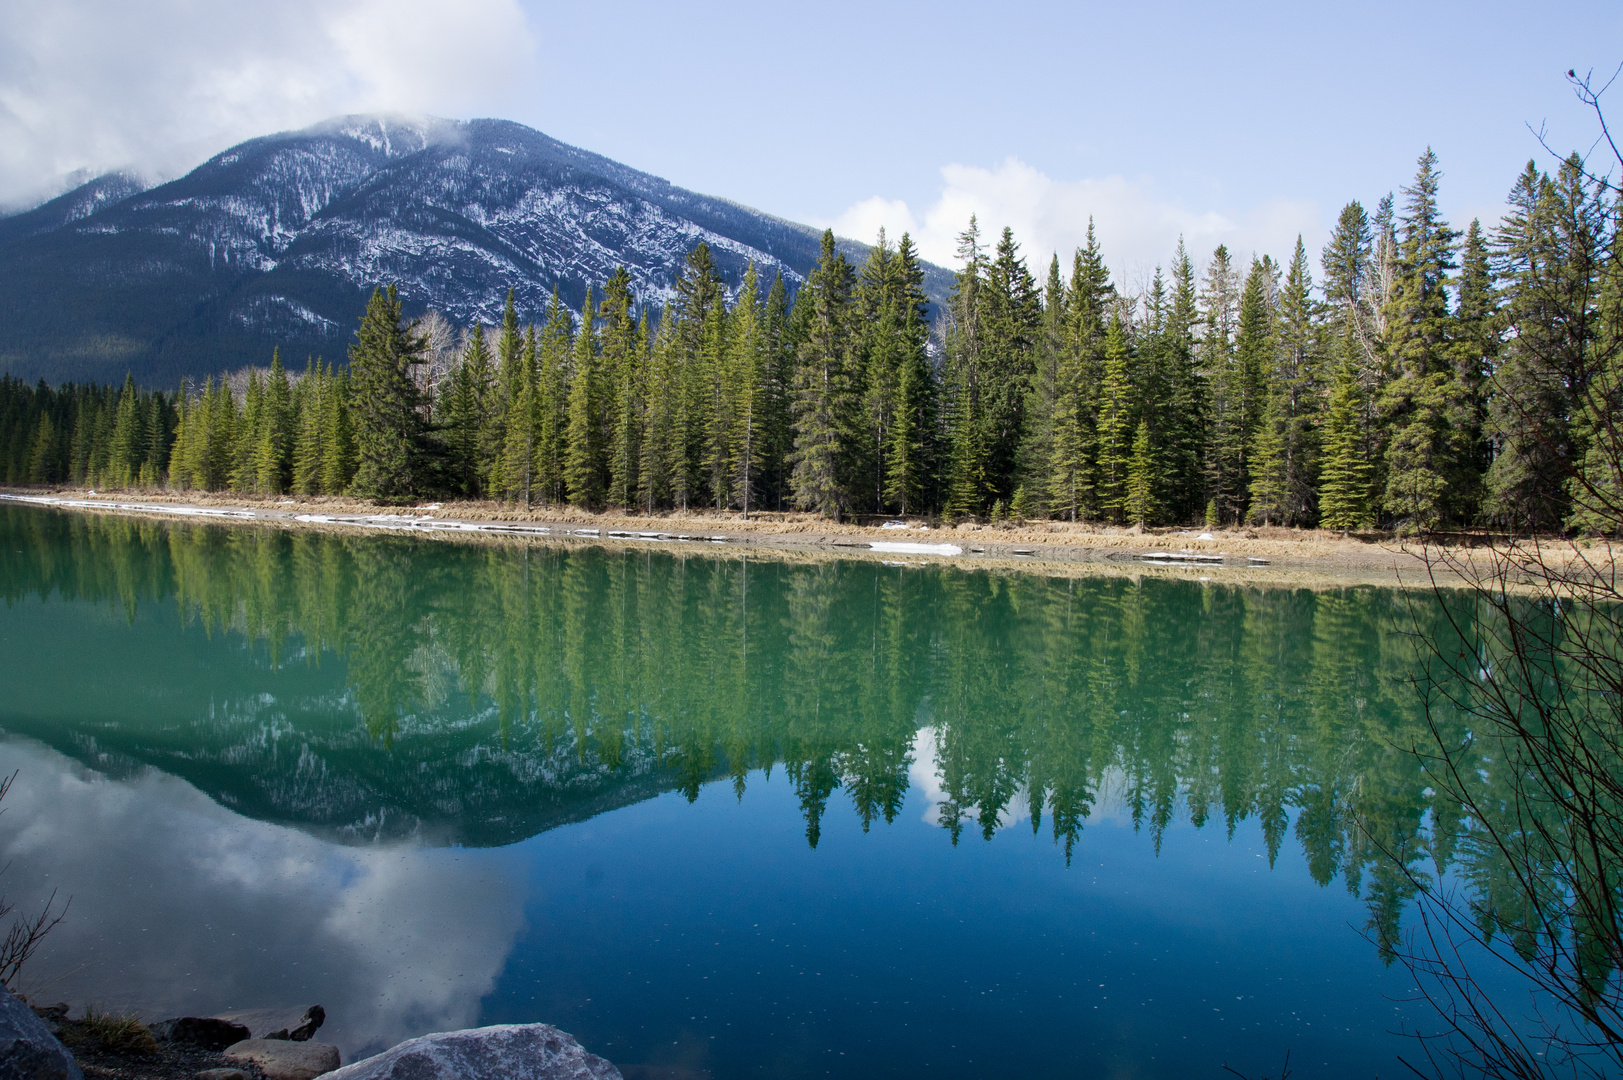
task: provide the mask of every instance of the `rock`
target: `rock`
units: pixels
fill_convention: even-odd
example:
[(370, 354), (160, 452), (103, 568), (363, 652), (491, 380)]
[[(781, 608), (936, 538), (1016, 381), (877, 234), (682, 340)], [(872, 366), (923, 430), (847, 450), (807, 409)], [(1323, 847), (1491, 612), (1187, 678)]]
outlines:
[(248, 1074), (241, 1070), (233, 1068), (212, 1068), (200, 1071), (195, 1074), (195, 1080), (250, 1080)]
[(21, 1000), (0, 986), (0, 1080), (83, 1080), (83, 1074), (71, 1055), (40, 1018)]
[(325, 1021), (325, 1009), (320, 1005), (314, 1005), (302, 1011), (292, 1009), (266, 1009), (239, 1011), (217, 1014), (214, 1018), (239, 1024), (249, 1029), (249, 1033), (240, 1038), (269, 1039), (304, 1041), (310, 1039)]
[(622, 1080), (620, 1072), (609, 1061), (585, 1051), (572, 1036), (546, 1024), (496, 1026), (433, 1034), (404, 1042), (383, 1053), (345, 1067), (330, 1075), (326, 1080)]
[(154, 1038), (159, 1041), (193, 1045), (217, 1051), (252, 1037), (252, 1033), (246, 1025), (233, 1021), (212, 1017), (180, 1017), (160, 1021), (149, 1026)]
[(340, 1067), (339, 1050), (333, 1045), (313, 1042), (255, 1038), (242, 1041), (226, 1048), (223, 1055), (226, 1061), (235, 1064), (256, 1066), (267, 1080), (310, 1080)]

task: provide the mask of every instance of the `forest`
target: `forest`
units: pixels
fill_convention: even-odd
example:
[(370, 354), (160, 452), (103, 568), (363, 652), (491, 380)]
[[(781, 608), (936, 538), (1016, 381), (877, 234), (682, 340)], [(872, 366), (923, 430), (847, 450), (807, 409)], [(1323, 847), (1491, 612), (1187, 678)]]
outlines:
[(1613, 251), (1620, 207), (1576, 155), (1546, 172), (1531, 161), (1514, 182), (1502, 220), (1457, 231), (1440, 216), (1438, 159), (1427, 149), (1410, 184), (1374, 205), (1346, 204), (1314, 270), (1300, 237), (1287, 260), (1214, 250), (1200, 268), (1184, 246), (1140, 288), (1114, 278), (1090, 226), (1086, 247), (1034, 274), (1009, 229), (989, 243), (973, 218), (962, 235), (952, 294), (933, 312), (912, 238), (880, 238), (859, 267), (824, 234), (820, 264), (798, 288), (749, 273), (731, 289), (702, 242), (690, 252), (662, 309), (641, 301), (621, 268), (572, 313), (556, 297), (538, 323), (524, 324), (509, 299), (501, 326), (466, 328), (449, 363), (432, 363), (427, 341), (394, 287), (376, 289), (344, 364), (314, 359), (290, 373), (276, 354), (268, 369), (169, 390), (0, 380), (0, 477), (7, 483), (361, 497), (387, 503), (437, 496), (642, 512), (804, 510), (835, 518), (868, 514), (1140, 524), (1258, 524), (1411, 532), (1486, 526), (1523, 532), (1615, 532), (1618, 523), (1578, 506), (1574, 484), (1618, 491), (1617, 456), (1601, 444), (1619, 405), (1623, 290)]

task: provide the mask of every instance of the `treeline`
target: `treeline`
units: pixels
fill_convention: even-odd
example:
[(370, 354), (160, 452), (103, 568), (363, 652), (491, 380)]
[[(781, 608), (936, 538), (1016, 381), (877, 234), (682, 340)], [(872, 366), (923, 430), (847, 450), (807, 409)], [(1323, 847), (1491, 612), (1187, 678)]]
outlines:
[(1619, 486), (1620, 278), (1614, 251), (1618, 205), (1576, 156), (1548, 175), (1529, 163), (1497, 228), (1454, 230), (1439, 216), (1437, 160), (1428, 149), (1401, 201), (1346, 205), (1314, 275), (1301, 239), (1286, 264), (1264, 255), (1243, 266), (1220, 245), (1200, 273), (1181, 243), (1170, 269), (1136, 292), (1114, 283), (1091, 229), (1065, 277), (1056, 256), (1039, 284), (1007, 228), (989, 252), (973, 219), (961, 239), (954, 290), (933, 324), (912, 239), (880, 240), (857, 268), (824, 236), (820, 263), (792, 297), (781, 275), (765, 290), (752, 269), (731, 298), (704, 243), (689, 254), (663, 310), (639, 303), (622, 268), (575, 314), (554, 299), (539, 325), (522, 326), (510, 300), (500, 327), (472, 327), (449, 370), (430, 376), (424, 339), (405, 321), (394, 289), (374, 293), (346, 366), (313, 364), (291, 381), (278, 358), (238, 394), (212, 381), (174, 395), (0, 382), (0, 435), (7, 481), (359, 496), (386, 501), (441, 495), (657, 511), (698, 507), (1079, 520), (1423, 529), (1484, 523), (1519, 529), (1617, 531), (1574, 496), (1586, 486)]

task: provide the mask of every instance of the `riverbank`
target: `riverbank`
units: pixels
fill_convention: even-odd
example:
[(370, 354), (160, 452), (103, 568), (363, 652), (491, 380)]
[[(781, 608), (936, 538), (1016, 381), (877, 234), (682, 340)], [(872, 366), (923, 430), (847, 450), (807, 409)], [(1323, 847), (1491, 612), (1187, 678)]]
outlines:
[[(1175, 527), (1145, 529), (1062, 522), (959, 523), (951, 526), (910, 518), (869, 525), (835, 522), (807, 513), (694, 512), (642, 515), (617, 511), (589, 512), (566, 506), (524, 508), (493, 501), (431, 502), (408, 507), (385, 507), (342, 497), (265, 498), (157, 491), (108, 493), (76, 489), (0, 488), (0, 499), (85, 511), (296, 528), (390, 531), (453, 539), (748, 549), (762, 553), (917, 562), (929, 560), (972, 568), (1009, 568), (1051, 573), (1103, 572), (1217, 575), (1223, 580), (1309, 585), (1361, 584), (1428, 585), (1427, 547), (1383, 532), (1341, 533), (1267, 526), (1207, 530)], [(1432, 546), (1467, 565), (1484, 565), (1490, 553), (1487, 536), (1462, 535)], [(1458, 583), (1456, 573), (1441, 573), (1443, 584)]]

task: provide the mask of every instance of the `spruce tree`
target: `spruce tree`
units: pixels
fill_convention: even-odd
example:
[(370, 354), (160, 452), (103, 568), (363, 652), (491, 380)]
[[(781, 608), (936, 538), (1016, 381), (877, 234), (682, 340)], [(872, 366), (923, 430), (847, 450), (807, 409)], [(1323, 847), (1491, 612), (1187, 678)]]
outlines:
[(909, 234), (904, 233), (897, 247), (895, 259), (900, 325), (894, 410), (886, 469), (884, 496), (904, 514), (921, 511), (932, 499), (936, 467), (939, 396), (934, 369), (928, 357), (927, 299), (923, 286), (923, 266)]
[(571, 346), (571, 326), (569, 313), (560, 300), (558, 290), (554, 287), (537, 345), (537, 423), (533, 486), (544, 503), (551, 504), (564, 500), (565, 439), (568, 427), (569, 378)]
[(962, 265), (956, 274), (949, 302), (950, 320), (946, 336), (948, 456), (944, 510), (950, 518), (981, 513), (989, 496), (987, 431), (982, 394), (986, 381), (984, 307), (987, 266), (976, 217), (972, 214), (967, 229), (958, 237), (958, 257)]
[(322, 494), (321, 471), (326, 439), (325, 422), (327, 418), (326, 398), (329, 392), (327, 375), (318, 361), (308, 361), (305, 375), (299, 382), (299, 403), (292, 472), (292, 491), (305, 496)]
[(323, 492), (330, 495), (342, 494), (350, 490), (356, 470), (356, 456), (351, 404), (353, 381), (349, 369), (335, 373), (330, 363), (327, 372), (326, 419), (324, 425), (326, 435), (321, 468), (321, 484)]
[(441, 421), (445, 432), (447, 478), (456, 493), (476, 498), (484, 493), (489, 470), (485, 466), (484, 442), (493, 423), (491, 414), (495, 404), (494, 372), (482, 324), (475, 323), (463, 346), (457, 365), (450, 374), (448, 390), (442, 394)]
[(1198, 300), (1202, 320), (1199, 360), (1202, 376), (1210, 389), (1211, 411), (1205, 455), (1206, 488), (1208, 501), (1215, 504), (1218, 522), (1236, 520), (1235, 509), (1243, 491), (1238, 448), (1243, 448), (1245, 438), (1243, 396), (1239, 388), (1241, 381), (1236, 361), (1235, 348), (1240, 300), (1239, 278), (1226, 246), (1220, 245), (1214, 250)]
[(730, 321), (729, 356), (730, 383), (734, 390), (732, 442), (729, 452), (733, 472), (729, 482), (737, 504), (747, 520), (754, 501), (763, 459), (764, 407), (767, 394), (767, 352), (763, 329), (758, 280), (755, 266), (752, 260), (747, 267), (743, 284)]
[(516, 372), (517, 384), (516, 396), (508, 408), (505, 425), (506, 432), (499, 472), (505, 487), (499, 494), (511, 501), (520, 501), (526, 510), (531, 506), (535, 446), (538, 423), (538, 408), (535, 366), (536, 343), (532, 327), (525, 333)]
[(1130, 353), (1124, 324), (1119, 313), (1112, 316), (1106, 336), (1104, 370), (1099, 399), (1097, 488), (1100, 509), (1108, 521), (1121, 521), (1127, 497), (1127, 480), (1133, 451), (1131, 444), (1134, 422), (1131, 384), (1129, 378)]
[(1441, 220), (1437, 207), (1438, 178), (1435, 154), (1428, 148), (1421, 157), (1414, 185), (1403, 189), (1408, 199), (1402, 219), (1403, 232), (1398, 252), (1395, 294), (1387, 305), (1386, 350), (1396, 374), (1382, 392), (1381, 410), (1389, 436), (1385, 457), (1386, 481), (1382, 501), (1385, 511), (1407, 530), (1425, 530), (1438, 526), (1450, 513), (1470, 450), (1449, 420), (1458, 413), (1461, 388), (1450, 356), (1454, 327), (1448, 306), (1448, 271), (1454, 268), (1453, 245), (1456, 234)]
[(796, 303), (809, 303), (806, 336), (799, 346), (794, 405), (795, 446), (792, 485), (798, 507), (838, 518), (850, 501), (845, 486), (848, 461), (848, 436), (853, 426), (854, 398), (849, 381), (851, 338), (851, 297), (854, 274), (844, 255), (836, 251), (832, 230), (824, 230), (819, 261)]
[(1158, 509), (1155, 494), (1160, 482), (1151, 443), (1150, 429), (1146, 420), (1140, 419), (1132, 444), (1132, 453), (1127, 472), (1123, 510), (1125, 519), (1141, 528), (1147, 525), (1156, 516)]
[(1319, 490), (1319, 518), (1321, 527), (1345, 532), (1369, 525), (1370, 464), (1361, 430), (1363, 413), (1362, 388), (1357, 372), (1356, 340), (1343, 338), (1342, 359), (1337, 368), (1325, 416), (1323, 435), (1323, 461)]
[(568, 425), (566, 439), (565, 480), (569, 502), (580, 508), (595, 507), (601, 503), (604, 490), (602, 432), (602, 405), (601, 374), (598, 369), (592, 290), (588, 285), (582, 311), (581, 326), (574, 343), (573, 370), (568, 406)]
[(422, 362), (426, 344), (413, 325), (404, 324), (397, 288), (391, 284), (387, 291), (375, 289), (349, 354), (356, 466), (352, 487), (357, 495), (382, 502), (405, 500), (416, 491), (422, 462), (424, 427), (418, 389), (411, 369)]

